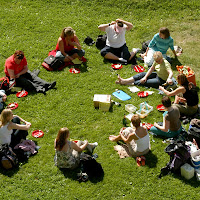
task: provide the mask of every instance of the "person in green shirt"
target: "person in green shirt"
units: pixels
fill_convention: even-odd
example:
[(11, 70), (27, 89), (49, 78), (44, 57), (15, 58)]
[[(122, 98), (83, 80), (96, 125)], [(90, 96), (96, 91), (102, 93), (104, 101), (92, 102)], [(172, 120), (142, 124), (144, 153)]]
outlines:
[(138, 85), (142, 86), (155, 88), (159, 88), (159, 86), (165, 83), (172, 84), (173, 84), (172, 78), (173, 74), (170, 63), (164, 58), (163, 57), (161, 52), (157, 51), (156, 51), (153, 56), (154, 57), (154, 61), (152, 65), (149, 69), (148, 72), (144, 72), (134, 75), (134, 76), (127, 79), (125, 79), (121, 78), (118, 74), (118, 79), (116, 82), (117, 84), (126, 85)]

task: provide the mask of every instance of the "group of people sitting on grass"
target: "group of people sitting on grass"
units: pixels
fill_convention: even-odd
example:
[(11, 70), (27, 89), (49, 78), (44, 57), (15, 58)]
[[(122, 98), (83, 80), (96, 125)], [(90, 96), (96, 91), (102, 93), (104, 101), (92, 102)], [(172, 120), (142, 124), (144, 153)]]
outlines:
[[(198, 110), (198, 103), (199, 101), (198, 94), (193, 84), (189, 82), (184, 74), (179, 74), (177, 79), (180, 86), (173, 91), (169, 92), (162, 86), (164, 83), (173, 84), (173, 74), (170, 62), (170, 58), (165, 55), (169, 47), (176, 57), (177, 55), (174, 49), (173, 41), (167, 28), (161, 28), (151, 41), (145, 53), (140, 55), (144, 59), (144, 63), (150, 67), (148, 71), (137, 74), (127, 79), (123, 79), (118, 74), (117, 84), (126, 85), (134, 85), (158, 88), (166, 94), (162, 99), (162, 103), (166, 110), (163, 115), (163, 124), (154, 123), (154, 126), (149, 130), (155, 135), (167, 137), (175, 137), (179, 135), (182, 130), (180, 119), (180, 114), (189, 115), (194, 115)], [(120, 62), (125, 64), (130, 62), (139, 50), (133, 48), (133, 52), (129, 52), (125, 39), (125, 32), (131, 30), (133, 26), (131, 23), (121, 19), (117, 19), (108, 24), (103, 24), (98, 27), (101, 31), (105, 31), (107, 35), (106, 45), (101, 51), (101, 55), (106, 59)], [(6, 60), (5, 67), (5, 75), (18, 86), (28, 90), (30, 89), (39, 92), (44, 92), (55, 87), (56, 82), (49, 83), (39, 78), (37, 72), (30, 72), (27, 66), (27, 62), (22, 51), (16, 51), (13, 55)], [(56, 152), (54, 160), (56, 167), (74, 169), (79, 165), (81, 152), (87, 148), (91, 153), (98, 143), (88, 143), (88, 141), (69, 141), (69, 129), (65, 127), (59, 130), (54, 145)], [(144, 155), (151, 150), (148, 130), (143, 126), (141, 126), (141, 120), (139, 115), (135, 114), (131, 119), (132, 127), (122, 128), (117, 136), (112, 135), (108, 136), (110, 140), (116, 142), (123, 140), (126, 144), (128, 155), (134, 157), (140, 157), (140, 161), (144, 163)], [(80, 44), (74, 30), (70, 26), (63, 29), (56, 46), (56, 53), (55, 57), (65, 62), (69, 62), (77, 58), (81, 61), (85, 53)], [(16, 116), (17, 122), (13, 118), (12, 110), (6, 109), (1, 113), (0, 124), (0, 144), (11, 144), (16, 139), (16, 135), (12, 133), (13, 128), (26, 131), (30, 128), (31, 124)], [(175, 100), (173, 104), (168, 96), (175, 96)], [(21, 120), (26, 125), (19, 125)], [(122, 149), (118, 148), (117, 150), (119, 153)]]

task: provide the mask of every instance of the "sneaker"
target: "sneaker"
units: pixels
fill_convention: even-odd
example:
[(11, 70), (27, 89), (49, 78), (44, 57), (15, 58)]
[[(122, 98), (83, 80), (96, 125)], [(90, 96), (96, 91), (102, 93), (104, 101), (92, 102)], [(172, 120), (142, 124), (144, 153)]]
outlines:
[(133, 52), (136, 54), (140, 51), (142, 50), (139, 48), (133, 48), (132, 51)]
[(94, 143), (88, 143), (87, 148), (91, 153), (93, 152), (94, 148), (98, 146), (98, 143), (96, 142)]
[(128, 61), (123, 58), (119, 58), (119, 61), (126, 63), (128, 63), (126, 62)]

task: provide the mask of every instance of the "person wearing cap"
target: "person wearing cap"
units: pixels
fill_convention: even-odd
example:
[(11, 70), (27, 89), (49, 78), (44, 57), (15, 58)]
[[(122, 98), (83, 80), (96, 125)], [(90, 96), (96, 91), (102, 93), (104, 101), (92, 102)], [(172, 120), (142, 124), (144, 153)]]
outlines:
[(55, 81), (51, 83), (45, 81), (37, 76), (38, 75), (34, 73), (29, 70), (28, 69), (27, 61), (22, 50), (17, 50), (13, 55), (6, 59), (5, 64), (4, 72), (11, 82), (13, 82), (14, 81), (16, 86), (24, 89), (27, 91), (41, 92), (44, 93), (50, 89), (52, 89), (54, 86), (55, 88), (56, 82)]
[(116, 21), (112, 21), (111, 23), (106, 24), (102, 24), (97, 27), (102, 31), (105, 31), (107, 35), (106, 44), (106, 45), (101, 51), (101, 55), (106, 59), (112, 60), (119, 61), (123, 63), (126, 63), (132, 59), (136, 53), (137, 52), (132, 52), (130, 53), (126, 44), (125, 35), (126, 31), (127, 31), (131, 30), (133, 26), (132, 23), (126, 21), (121, 19), (116, 19)]

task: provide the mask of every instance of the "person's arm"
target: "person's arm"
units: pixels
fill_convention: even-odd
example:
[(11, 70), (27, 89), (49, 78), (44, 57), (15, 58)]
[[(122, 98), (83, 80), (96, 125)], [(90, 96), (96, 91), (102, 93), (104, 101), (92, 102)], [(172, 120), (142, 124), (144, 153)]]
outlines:
[(173, 96), (177, 95), (181, 93), (185, 93), (186, 90), (185, 89), (183, 86), (181, 86), (170, 92), (165, 89), (164, 88), (163, 86), (159, 86), (159, 89), (164, 92), (167, 96)]
[(88, 143), (88, 141), (84, 141), (85, 143), (79, 147), (76, 143), (72, 141), (71, 144), (72, 148), (77, 151), (80, 152), (81, 152), (87, 147)]
[(142, 79), (140, 79), (141, 84), (144, 84), (147, 80), (148, 76), (155, 70), (155, 66), (153, 64), (148, 71)]
[(127, 138), (125, 137), (124, 136), (122, 132), (120, 132), (120, 135), (122, 139), (125, 143), (129, 143), (130, 142), (134, 139), (138, 140), (136, 139), (138, 139), (135, 135), (135, 133), (133, 133), (129, 134)]
[(69, 40), (69, 42), (68, 43), (72, 46), (76, 46), (78, 50), (81, 50), (82, 49), (77, 36), (75, 34), (74, 36), (74, 40), (76, 41), (73, 42)]
[(63, 56), (66, 56), (64, 57), (68, 56), (66, 52), (64, 50), (64, 44), (62, 39), (61, 36), (58, 40), (58, 43), (59, 49)]
[(167, 79), (166, 82), (170, 84), (173, 84), (172, 77), (173, 77), (173, 73), (171, 69), (169, 69), (168, 71), (168, 75), (169, 74)]
[(100, 30), (105, 32), (105, 29), (111, 25), (115, 24), (116, 22), (117, 21), (113, 21), (110, 23), (106, 24), (102, 24), (98, 26), (98, 30), (99, 28)]
[(31, 128), (31, 123), (30, 122), (22, 121), (26, 124), (18, 124), (11, 122), (10, 122), (8, 126), (8, 130), (14, 129), (23, 130), (29, 130), (30, 126)]
[(163, 117), (163, 125), (162, 126), (158, 125), (155, 121), (154, 126), (162, 131), (167, 132), (168, 131), (170, 126), (170, 122), (168, 120), (167, 121), (165, 117)]
[(24, 66), (23, 70), (17, 74), (16, 73), (15, 78), (19, 78), (21, 75), (25, 74), (28, 70), (28, 66), (26, 66), (28, 65)]
[(127, 21), (120, 19), (116, 19), (116, 22), (122, 22), (122, 23), (127, 25), (126, 31), (127, 30), (128, 31), (132, 29), (133, 28), (133, 24)]
[(14, 70), (8, 69), (7, 70), (10, 77), (10, 79), (15, 79), (15, 77)]

